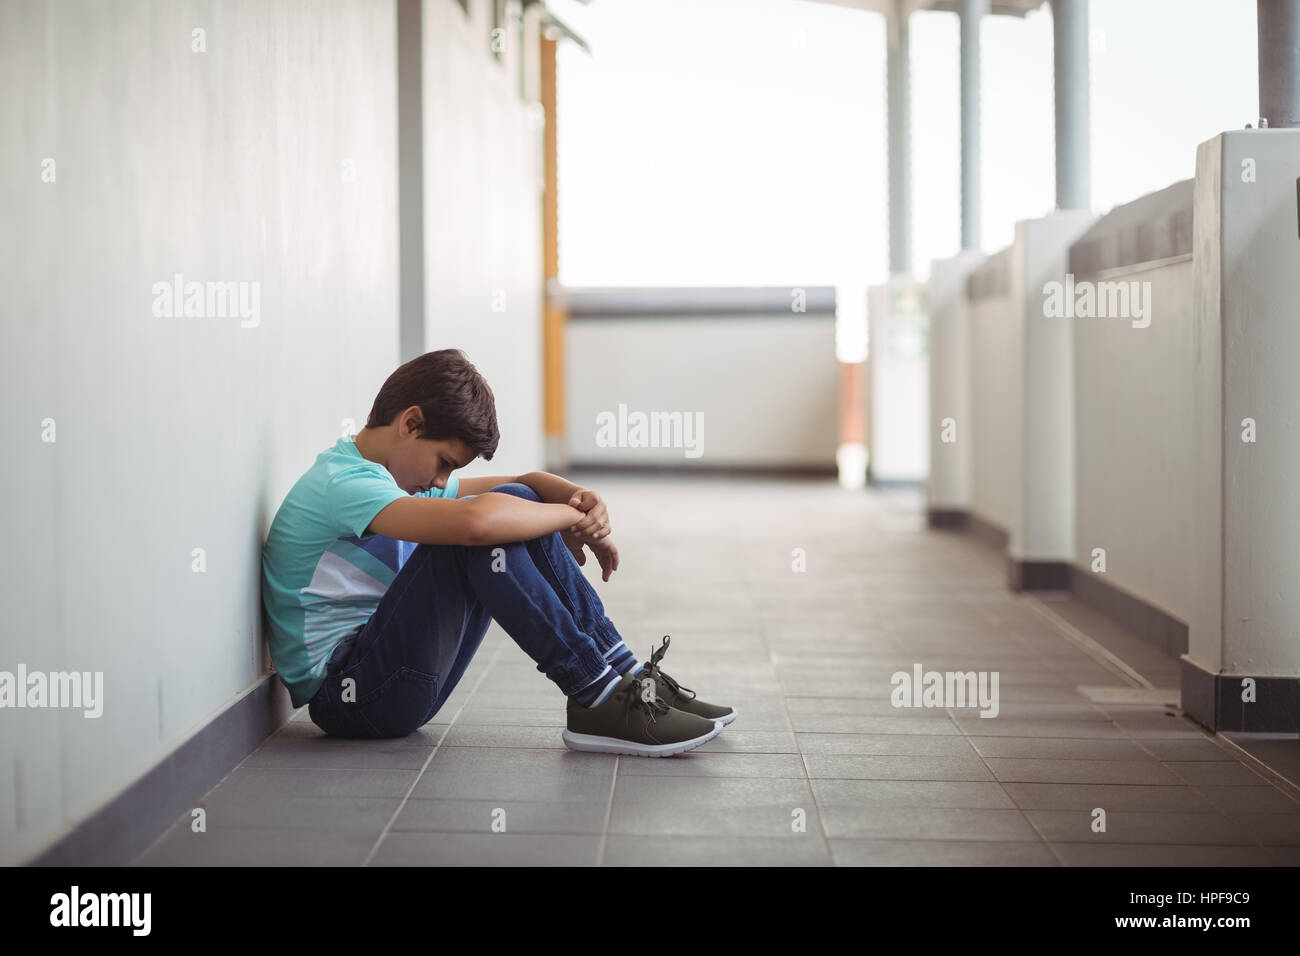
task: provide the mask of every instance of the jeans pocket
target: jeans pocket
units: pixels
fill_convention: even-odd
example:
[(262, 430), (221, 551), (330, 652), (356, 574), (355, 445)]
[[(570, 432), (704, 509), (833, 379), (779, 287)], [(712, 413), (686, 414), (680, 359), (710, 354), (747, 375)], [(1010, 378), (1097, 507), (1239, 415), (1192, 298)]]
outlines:
[(380, 685), (361, 697), (353, 704), (343, 706), (355, 708), (355, 713), (376, 737), (401, 737), (413, 733), (426, 723), (437, 696), (438, 675), (426, 673), (403, 665), (388, 676)]

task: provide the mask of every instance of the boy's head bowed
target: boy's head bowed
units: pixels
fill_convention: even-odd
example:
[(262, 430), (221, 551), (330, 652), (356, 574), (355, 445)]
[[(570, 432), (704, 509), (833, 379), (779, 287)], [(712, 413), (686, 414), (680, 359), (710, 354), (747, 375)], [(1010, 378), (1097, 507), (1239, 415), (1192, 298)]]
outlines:
[(380, 428), (392, 422), (394, 417), (413, 405), (420, 406), (423, 419), (420, 437), (430, 440), (461, 440), (484, 460), (491, 460), (499, 443), (499, 434), (493, 393), (487, 382), (460, 349), (444, 349), (426, 353), (400, 366), (384, 382), (369, 413), (367, 427)]

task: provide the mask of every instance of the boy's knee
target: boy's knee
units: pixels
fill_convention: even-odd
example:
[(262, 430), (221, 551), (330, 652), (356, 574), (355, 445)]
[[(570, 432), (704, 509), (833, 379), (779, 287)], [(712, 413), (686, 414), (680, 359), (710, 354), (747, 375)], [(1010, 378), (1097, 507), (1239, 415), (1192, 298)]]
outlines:
[(491, 489), (490, 491), (510, 494), (533, 501), (541, 501), (536, 492), (529, 486), (519, 482), (511, 482), (499, 485)]

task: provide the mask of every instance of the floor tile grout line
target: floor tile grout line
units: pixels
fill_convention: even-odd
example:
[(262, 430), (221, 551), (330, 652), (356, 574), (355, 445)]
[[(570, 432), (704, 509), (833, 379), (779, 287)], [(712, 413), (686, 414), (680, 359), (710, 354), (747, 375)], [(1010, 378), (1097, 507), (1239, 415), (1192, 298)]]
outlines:
[[(922, 752), (884, 753), (864, 751), (839, 751), (811, 752), (795, 750), (749, 750), (741, 751), (701, 750), (694, 759), (708, 759), (738, 757), (784, 757), (807, 756), (821, 757), (924, 758), (943, 759), (962, 755), (949, 753)], [(985, 755), (988, 759), (1099, 762), (1138, 764), (1152, 760), (1163, 763), (1190, 763), (1194, 764), (1243, 763), (1230, 755), (1217, 759), (1203, 759), (1156, 756), (1148, 750), (1138, 757), (1094, 756), (1037, 756), (1018, 754), (1001, 754)], [(372, 772), (378, 771), (415, 772), (415, 768), (326, 765), (304, 765), (285, 763), (258, 763), (240, 769), (251, 770), (294, 770)], [(435, 745), (444, 750), (513, 750), (564, 753), (569, 748), (542, 746), (520, 746), (508, 744), (443, 744)], [(1128, 742), (1112, 737), (1080, 738), (1041, 738), (999, 735), (980, 735), (980, 740), (1041, 740), (1095, 742)], [(959, 734), (905, 735), (939, 737), (944, 739), (957, 738)], [(1264, 779), (1260, 785), (1275, 785), (1271, 779)], [(843, 736), (877, 736), (863, 733)], [(1154, 740), (1180, 740), (1176, 738), (1154, 738)], [(1134, 743), (1153, 738), (1137, 738)], [(414, 752), (424, 748), (410, 748)]]
[(1211, 738), (1219, 743), (1223, 744), (1240, 754), (1239, 762), (1265, 777), (1267, 783), (1272, 784), (1276, 789), (1280, 790), (1294, 802), (1300, 804), (1300, 786), (1271, 768), (1261, 760), (1221, 733), (1217, 733)]
[[(1151, 682), (1117, 656), (1067, 621), (1036, 598), (1029, 596), (1027, 606), (1052, 623), (1058, 633), (1111, 671), (1140, 687), (1152, 688)], [(1111, 714), (1098, 705), (1097, 701), (1088, 699), (1095, 711), (1104, 715), (1107, 723), (1121, 732), (1126, 740), (1131, 740), (1153, 760), (1162, 767), (1166, 762), (1141, 743), (1145, 738), (1132, 737), (1114, 718)], [(1047, 838), (1010, 793), (1006, 792), (1003, 781), (999, 780), (999, 786), (1046, 845), (1051, 853), (1061, 865), (1066, 865), (1056, 850), (1052, 841)], [(1212, 806), (1220, 818), (1227, 820), (1227, 815), (1211, 802), (1188, 781), (1172, 770), (1168, 770), (1183, 781), (1183, 785)], [(992, 772), (985, 759), (972, 742), (972, 746), (985, 764), (986, 769)], [(997, 759), (1081, 759), (1077, 758), (992, 758)], [(958, 727), (969, 741), (970, 737), (958, 723)], [(1039, 653), (1036, 658), (1042, 662), (1046, 658)], [(1256, 837), (1256, 845), (1262, 841)]]
[[(1113, 719), (1099, 704), (1095, 699), (1081, 692), (1078, 684), (1073, 684), (1073, 692), (1077, 697), (1081, 698), (1081, 703), (1086, 703), (1091, 709), (1093, 713), (1101, 715), (1105, 722), (1117, 728), (1118, 726)], [(1039, 662), (1043, 662), (1049, 670), (1055, 673), (1061, 673), (1061, 669), (1052, 666), (1049, 658), (1044, 654), (1029, 647), (1026, 637), (1022, 635), (1017, 638), (1018, 643), (1022, 646), (1031, 651)], [(1029, 600), (1035, 602), (1044, 610), (1047, 610), (1046, 603), (1030, 595)], [(1079, 646), (1073, 639), (1067, 641), (1072, 644), (1087, 656), (1092, 656), (1084, 649)], [(1058, 620), (1063, 622), (1065, 620), (1051, 611), (1054, 619), (1049, 618), (1055, 627)], [(1097, 644), (1092, 638), (1088, 638), (1083, 632), (1076, 629), (1076, 632), (1086, 641)], [(1058, 637), (1061, 636), (1060, 628), (1056, 628), (1058, 632)], [(1030, 604), (1030, 608), (1036, 608), (1036, 604)], [(1069, 703), (1074, 704), (1073, 700)], [(1137, 676), (1141, 679), (1140, 675)]]
[(290, 717), (281, 728), (269, 735), (252, 751), (246, 754), (236, 765), (201, 796), (194, 800), (196, 807), (181, 813), (179, 819), (175, 820), (161, 831), (157, 837), (131, 859), (127, 865), (132, 866), (140, 859), (150, 852), (162, 841), (166, 838), (179, 823), (183, 819), (206, 800), (235, 773), (242, 768), (249, 759), (260, 750), (262, 746), (291, 721), (293, 717), (302, 708), (298, 708), (290, 712)]
[(456, 721), (500, 656), (506, 646), (503, 642), (493, 654), (478, 680), (471, 689), (466, 701), (454, 714), (418, 772), (399, 804), (361, 864), (362, 867), (367, 867), (392, 828), (393, 824), (408, 802), (411, 794), (418, 785), (430, 763), (436, 755), (442, 744), (455, 725)]
[(1059, 866), (1066, 865), (1055, 850), (1050, 842), (1012, 795), (1006, 790), (1005, 783), (1014, 781), (1003, 781), (995, 774), (968, 734), (962, 729), (953, 716), (950, 708), (945, 708), (945, 713), (962, 734), (968, 745), (980, 760), (985, 769), (995, 780), (1000, 791), (1016, 810), (1022, 820), (1031, 828), (1042, 844), (1046, 846), (1049, 853)]
[(1226, 810), (1213, 800), (1211, 796), (1204, 792), (1204, 788), (1214, 786), (1231, 786), (1233, 790), (1238, 788), (1231, 785), (1201, 784), (1194, 785), (1187, 785), (1202, 799), (1209, 803), (1217, 812), (1230, 819), (1234, 819), (1238, 816), (1253, 814), (1274, 814), (1285, 816), (1300, 814), (1300, 801), (1294, 801), (1298, 804), (1294, 810), (1272, 811), (1248, 811), (1250, 810), (1231, 812)]
[[(788, 775), (784, 774), (655, 774), (626, 774), (635, 778), (704, 780), (799, 780), (810, 782), (814, 780), (860, 782), (937, 783), (1007, 783), (1037, 785), (1078, 786), (1195, 788), (1205, 786), (1220, 786), (1243, 790), (1255, 786), (1266, 786), (1267, 782), (1259, 784), (1194, 784), (1180, 778), (1177, 783), (1163, 783), (1099, 782), (1056, 780), (981, 778), (880, 777)], [(360, 795), (338, 797), (342, 799), (397, 799), (392, 797)], [(286, 767), (258, 769), (293, 770), (332, 770), (337, 768)], [(472, 797), (413, 798), (413, 799), (442, 800), (474, 800)], [(348, 768), (348, 772), (375, 772), (376, 768)], [(313, 795), (301, 795), (305, 799), (310, 799)]]
[(606, 807), (597, 853), (596, 864), (597, 869), (603, 867), (608, 835), (609, 824), (612, 814), (612, 808), (621, 760), (621, 755), (615, 754), (614, 770), (611, 781), (609, 797)]
[[(817, 815), (819, 828), (827, 856), (828, 866), (836, 867), (834, 852), (826, 828), (826, 824), (821, 805), (817, 795), (803, 749), (800, 745), (789, 709), (785, 684), (777, 667), (777, 654), (772, 650), (765, 628), (760, 625), (758, 631), (776, 676), (776, 681), (781, 691), (780, 695), (782, 710), (788, 730), (793, 740), (804, 774), (804, 778), (813, 802), (813, 808)], [(766, 776), (762, 779), (772, 779)]]
[[(938, 812), (961, 811), (967, 812), (980, 811), (1047, 813), (1066, 813), (1075, 814), (1084, 811), (1060, 807), (1025, 807), (951, 806), (917, 806), (913, 803), (872, 804), (872, 808), (884, 810), (899, 809), (934, 811)], [(1178, 811), (1122, 809), (1113, 812), (1125, 814), (1169, 815), (1181, 817), (1196, 816), (1222, 816), (1210, 810)], [(225, 830), (299, 830), (308, 832), (327, 829), (323, 827), (286, 828), (282, 826), (242, 824), (210, 828)], [(433, 826), (412, 826), (399, 828), (391, 832), (446, 832), (477, 833), (481, 831)], [(595, 837), (600, 835), (593, 830), (531, 830), (518, 832), (538, 834), (560, 833)], [(848, 802), (832, 802), (824, 805), (839, 808), (863, 808), (863, 804)], [(1296, 814), (1281, 812), (1252, 815), (1291, 820)], [(754, 804), (754, 806), (776, 809), (784, 807), (783, 803)], [(362, 833), (367, 831), (363, 828), (356, 828), (352, 832)], [(1229, 815), (1228, 820), (1235, 823), (1240, 821)], [(724, 834), (721, 838), (729, 838), (730, 834)]]
[[(1263, 848), (1284, 849), (1300, 851), (1300, 846), (1289, 844), (1264, 844), (1239, 842), (1187, 843), (1132, 842), (1115, 840), (1064, 839), (1056, 838), (1050, 841), (1040, 839), (1034, 840), (967, 840), (952, 837), (898, 836), (853, 836), (834, 839), (849, 841), (985, 844), (996, 846), (1037, 845), (1044, 842), (1049, 848), (1055, 845), (1107, 846), (1129, 847), (1146, 846), (1165, 846), (1196, 849), (1218, 847), (1257, 850)], [(1062, 866), (1070, 865), (1062, 862)]]
[[(1118, 731), (1115, 735), (1104, 737), (1064, 737), (1047, 739), (1066, 741), (1078, 740), (1090, 743), (1096, 741), (1100, 745), (1103, 740), (1106, 746), (1115, 746), (1110, 742), (1116, 740), (1133, 741), (1144, 751), (1149, 753), (1151, 747), (1156, 747), (1168, 740), (1172, 746), (1173, 741), (1185, 739), (1187, 735), (1165, 738), (1134, 736), (1143, 732), (1136, 730), (1130, 733), (1121, 727), (1093, 701), (1087, 701), (1091, 706), (1090, 713), (1101, 713), (1104, 717), (1104, 721), (1098, 721), (1104, 728)], [(868, 778), (856, 777), (814, 778), (810, 776), (807, 760), (809, 754), (805, 752), (803, 743), (794, 731), (789, 697), (784, 693), (784, 684), (782, 684), (781, 701), (783, 714), (786, 724), (786, 729), (790, 731), (795, 745), (794, 753), (799, 755), (803, 773), (803, 777), (793, 776), (785, 779), (805, 781), (805, 785), (811, 787), (815, 779), (860, 781), (863, 785), (880, 784), (891, 784), (906, 785), (907, 781), (900, 778)], [(471, 714), (465, 711), (485, 702), (485, 694), (495, 693), (490, 685), (502, 675), (502, 661), (497, 661), (504, 644), (492, 656), (492, 662), (489, 667), (495, 665), (496, 669), (490, 675), (484, 674), (475, 683), (471, 692), (473, 703), (468, 703), (457, 710), (453, 721), (463, 732), (467, 724), (472, 723)], [(600, 833), (599, 848), (597, 856), (597, 866), (603, 865), (609, 829), (612, 822), (612, 804), (616, 795), (619, 772), (623, 770), (623, 776), (632, 778), (627, 768), (622, 768), (616, 759), (614, 773), (610, 785), (609, 798), (605, 807), (605, 819)], [(764, 775), (755, 776), (743, 775), (737, 776), (727, 775), (705, 774), (696, 775), (692, 774), (683, 775), (677, 774), (648, 774), (634, 776), (638, 779), (648, 776), (670, 776), (678, 780), (685, 776), (697, 781), (700, 788), (705, 788), (710, 784), (715, 784), (719, 780), (739, 780), (752, 781), (756, 784), (763, 780), (774, 779)], [(1149, 787), (1156, 786), (1186, 788), (1197, 794), (1211, 804), (1202, 811), (1218, 815), (1226, 815), (1225, 811), (1216, 806), (1201, 794), (1196, 786), (1183, 780), (1177, 783), (1165, 784), (1099, 784), (1103, 787)], [(718, 752), (729, 753), (738, 753), (742, 756), (756, 756), (765, 757), (770, 753), (773, 758), (779, 753), (783, 758), (791, 755), (789, 751), (773, 751), (760, 750), (756, 751), (712, 751), (699, 756), (709, 759), (711, 763), (700, 762), (703, 768), (725, 766), (729, 761), (713, 760), (711, 755)], [(925, 758), (933, 758), (938, 761), (938, 766), (943, 766), (946, 761), (952, 758), (942, 754), (904, 754), (813, 754), (814, 758), (833, 756), (856, 758), (866, 763), (862, 758), (883, 756)], [(1014, 598), (1009, 601), (1003, 601), (986, 611), (981, 612), (982, 616), (1012, 620), (1012, 627), (1020, 627), (1019, 616), (1011, 619), (1010, 614), (1017, 612), (1006, 610), (1013, 607)], [(449, 725), (440, 736), (424, 765), (416, 774), (416, 781), (421, 780), (433, 755), (440, 749), (458, 749), (453, 745), (446, 744), (451, 727)], [(1034, 831), (1039, 835), (1037, 840), (1008, 841), (1004, 840), (978, 841), (955, 840), (951, 842), (970, 843), (980, 842), (1003, 845), (1012, 844), (1030, 846), (1037, 842), (1047, 842), (1050, 848), (1054, 841), (1047, 840), (1035, 826)], [(1027, 654), (1032, 655), (1032, 663), (1037, 667), (1051, 667), (1051, 660), (1035, 650), (1035, 643), (1027, 637), (1022, 643)], [(991, 775), (991, 779), (983, 781), (946, 780), (937, 782), (958, 786), (973, 783), (997, 783), (1005, 798), (1010, 796), (1005, 791), (1012, 783), (999, 780), (996, 775)], [(1073, 757), (1057, 758), (1053, 757), (1041, 758), (1030, 757), (1026, 758), (1010, 757), (986, 759), (977, 749), (977, 754), (983, 762), (987, 772), (988, 760), (1003, 759), (1017, 759), (1040, 760), (1058, 759), (1075, 760), (1101, 760), (1114, 759), (1103, 757), (1085, 758)], [(386, 829), (389, 833), (426, 832), (464, 832), (468, 835), (474, 831), (451, 831), (425, 830), (409, 831), (398, 828), (397, 816), (390, 820)], [(829, 743), (836, 743), (839, 734), (855, 734), (870, 739), (877, 735), (870, 733), (864, 734), (860, 731), (825, 731), (823, 732), (804, 732), (824, 734), (836, 733), (837, 737), (826, 736), (824, 739)], [(932, 734), (916, 735), (909, 734), (905, 736), (962, 736), (969, 746), (973, 747), (975, 739), (958, 725), (954, 734), (931, 735)], [(971, 593), (970, 600), (978, 603), (982, 609), (986, 601), (982, 593), (988, 586), (983, 582), (978, 590), (970, 585)], [(532, 748), (511, 747), (507, 749), (536, 751), (541, 754), (554, 754), (562, 751), (560, 747)], [(1014, 783), (1046, 784), (1066, 788), (1072, 786), (1069, 781), (1017, 781)], [(955, 808), (941, 807), (929, 808), (939, 813), (946, 810), (981, 809), (991, 809), (986, 807)], [(1027, 814), (1024, 808), (1018, 807), (1014, 798), (1010, 798), (1010, 805), (1023, 816)], [(819, 814), (822, 808), (822, 802), (818, 800), (815, 788), (811, 793)], [(1083, 835), (1077, 846), (1083, 847), (1095, 842)], [(1107, 841), (1105, 845), (1130, 846), (1138, 846), (1144, 844), (1121, 843), (1114, 841)], [(828, 846), (833, 842), (826, 835), (825, 821), (821, 820), (823, 837)], [(1045, 640), (1060, 640), (1060, 635), (1050, 630)], [(404, 799), (407, 803), (414, 802), (413, 789), (409, 789)], [(1039, 725), (1039, 718), (1029, 718), (1029, 726), (1035, 727)], [(470, 749), (491, 750), (491, 746), (473, 745)], [(1028, 619), (1035, 617), (1027, 609), (1019, 613)], [(1150, 757), (1160, 764), (1167, 762), (1150, 752)], [(1240, 843), (1221, 844), (1233, 848), (1248, 845)], [(1008, 736), (1001, 734), (983, 736), (978, 739), (990, 739), (1001, 736)], [(906, 840), (910, 838), (894, 836), (886, 839), (895, 841)], [(874, 838), (866, 837), (851, 838), (846, 836), (845, 840), (869, 840)], [(795, 761), (779, 761), (790, 764), (790, 772), (797, 772), (793, 765)], [(1207, 761), (1210, 762), (1226, 762), (1234, 758), (1225, 753), (1223, 761)], [(350, 768), (325, 767), (321, 770), (333, 770), (337, 769), (352, 770)], [(521, 721), (514, 726), (535, 726)], [(1271, 781), (1264, 779), (1257, 782), (1263, 786)], [(900, 749), (910, 749), (907, 743), (903, 742)], [(1163, 795), (1157, 792), (1155, 797), (1160, 800), (1164, 799)], [(599, 803), (590, 808), (599, 812)], [(1066, 673), (1071, 665), (1067, 663), (1060, 665), (1066, 668)], [(769, 645), (768, 650), (769, 660), (773, 659)], [(1125, 851), (1103, 851), (1107, 853), (1122, 853)], [(1030, 769), (1041, 765), (1036, 763), (1029, 765)], [(763, 622), (757, 622), (756, 629), (763, 626)], [(889, 812), (889, 807), (882, 807), (882, 812)], [(753, 761), (761, 767), (763, 760)], [(850, 760), (845, 763), (855, 764), (858, 760)], [(1280, 849), (1282, 845), (1274, 845), (1273, 850)], [(507, 677), (514, 673), (507, 668)], [(1026, 735), (1033, 739), (1044, 739), (1030, 736), (1027, 730)], [(1049, 850), (1054, 857), (1058, 857), (1054, 850)], [(287, 770), (296, 770), (301, 768), (286, 767)], [(1154, 813), (1164, 813), (1160, 810), (1148, 811)], [(764, 644), (769, 644), (768, 639), (764, 636)], [(596, 835), (593, 832), (587, 832), (586, 836)], [(372, 856), (377, 848), (372, 846)], [(797, 669), (799, 661), (793, 661)], [(1026, 798), (1029, 803), (1037, 802)], [(850, 805), (860, 805), (859, 801)], [(368, 768), (355, 768), (360, 771)], [(744, 787), (740, 784), (736, 784), (737, 787)], [(832, 855), (832, 866), (835, 860)], [(385, 838), (381, 833), (381, 841)], [(993, 621), (995, 627), (998, 621)], [(1203, 732), (1198, 736), (1205, 736)], [(267, 767), (266, 769), (280, 769)], [(837, 656), (833, 654), (827, 657)], [(948, 719), (951, 720), (951, 712)], [(773, 759), (773, 763), (779, 762)], [(743, 761), (738, 762), (743, 765)], [(1002, 607), (1006, 604), (1007, 608)]]
[[(1262, 762), (1221, 734), (1206, 731), (1193, 723), (1197, 730), (1201, 730), (1203, 738), (1216, 745), (1225, 755), (1224, 761), (1171, 761), (1157, 756), (1143, 742), (1152, 738), (1130, 738), (1142, 749), (1151, 755), (1158, 762), (1208, 763), (1231, 762), (1243, 765), (1261, 774), (1264, 778), (1264, 783), (1259, 785), (1270, 785), (1282, 793), (1300, 808), (1300, 787), (1273, 771)], [(1216, 786), (1216, 784), (1195, 784), (1181, 777), (1186, 784), (1222, 814), (1227, 815), (1222, 809), (1199, 789), (1203, 786)], [(1241, 753), (1241, 757), (1235, 756), (1234, 751)], [(1169, 771), (1177, 775), (1176, 769)], [(1178, 712), (1183, 713), (1180, 706)]]
[[(838, 841), (853, 842), (939, 843), (969, 845), (1010, 846), (1033, 846), (1039, 843), (1090, 846), (1168, 846), (1197, 849), (1215, 847), (1254, 849), (1276, 849), (1300, 851), (1300, 845), (1280, 843), (1217, 842), (1207, 843), (1184, 843), (1134, 842), (1114, 840), (1098, 841), (1086, 838), (1078, 839), (1055, 838), (1049, 841), (1038, 839), (963, 839), (959, 837), (895, 836), (874, 835), (870, 836), (845, 836), (833, 838)], [(666, 834), (649, 830), (619, 835), (636, 838), (669, 839), (673, 838), (690, 839), (709, 835), (691, 834)], [(780, 840), (793, 839), (783, 836), (774, 838), (763, 832), (744, 832), (711, 838), (740, 842), (757, 839), (771, 839)], [(597, 835), (590, 832), (549, 831), (529, 831), (518, 835), (540, 837), (591, 837)], [(420, 829), (395, 831), (404, 834), (455, 835), (472, 836), (476, 831)], [(252, 828), (270, 830), (275, 828)]]

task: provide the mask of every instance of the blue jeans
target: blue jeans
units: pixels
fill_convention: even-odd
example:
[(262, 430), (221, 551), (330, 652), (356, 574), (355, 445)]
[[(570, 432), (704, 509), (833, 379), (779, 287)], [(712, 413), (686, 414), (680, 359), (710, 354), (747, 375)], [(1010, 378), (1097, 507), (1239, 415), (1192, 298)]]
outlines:
[[(325, 681), (308, 705), (311, 720), (328, 734), (342, 737), (379, 738), (407, 736), (431, 720), (454, 690), (494, 618), (567, 697), (599, 678), (624, 642), (557, 531), (523, 542), (478, 546), (422, 544), (415, 548), (365, 625), (339, 643), (328, 660)], [(537, 502), (539, 496), (523, 483), (507, 483), (492, 489)]]

